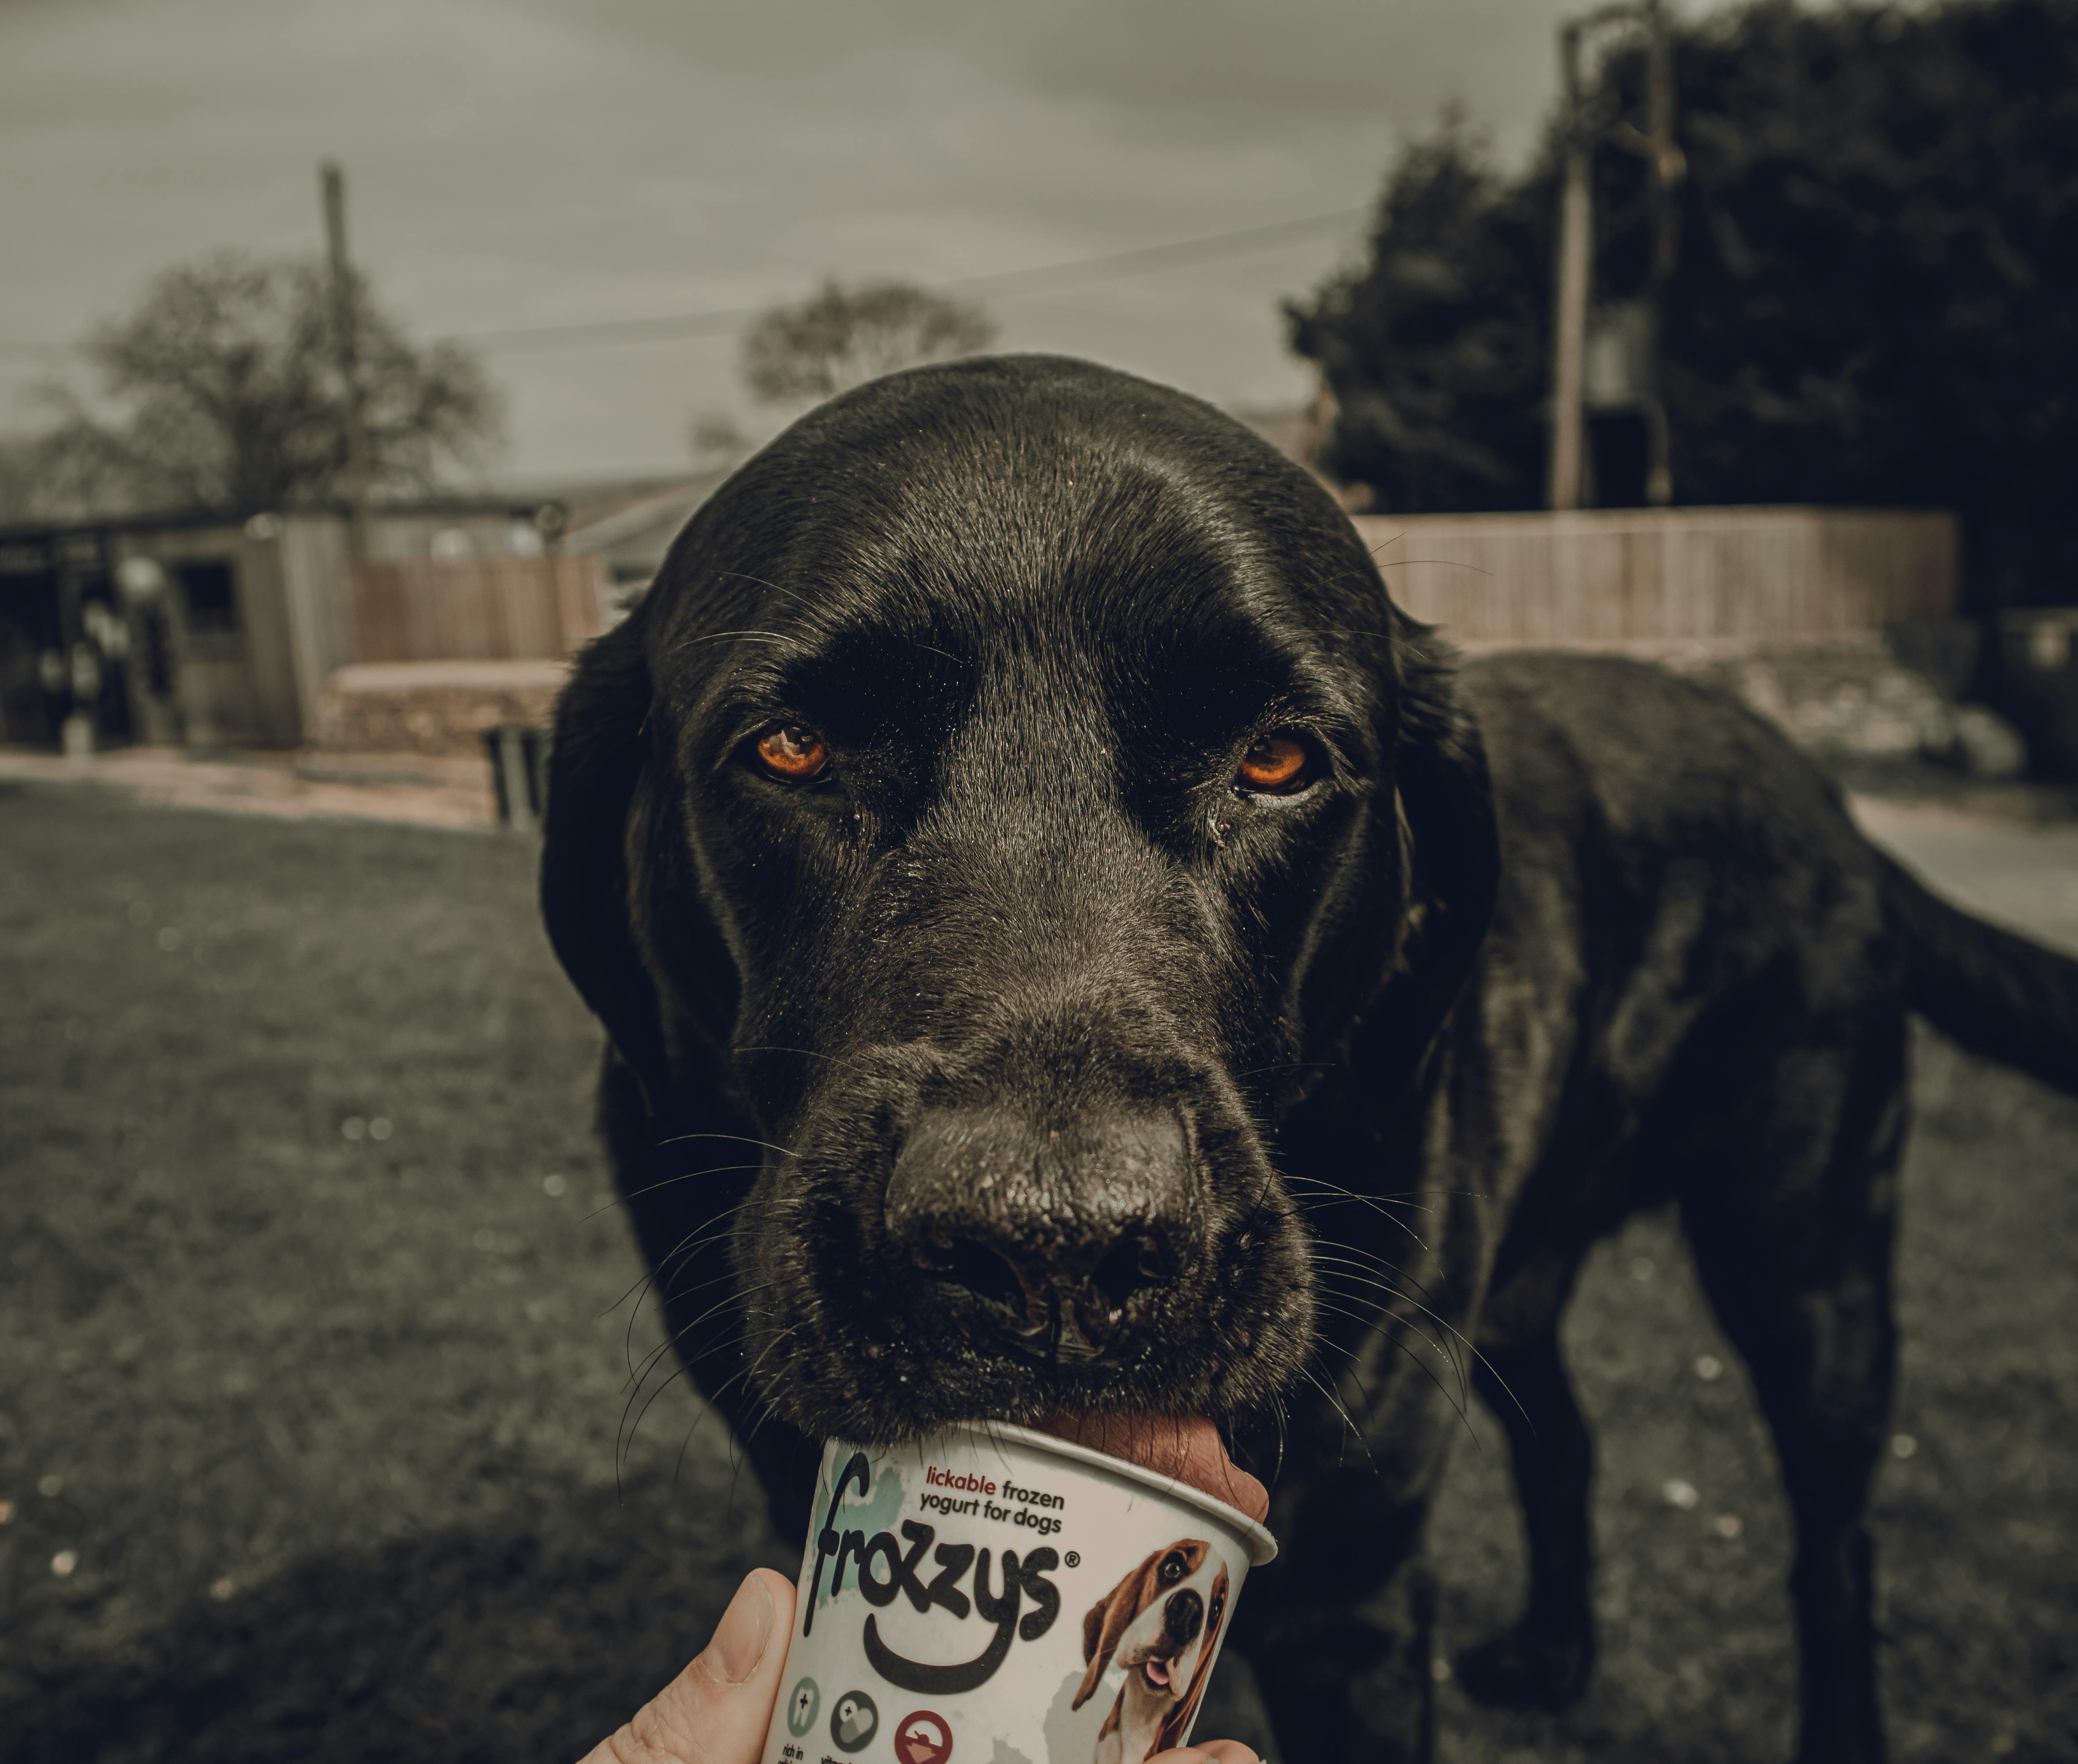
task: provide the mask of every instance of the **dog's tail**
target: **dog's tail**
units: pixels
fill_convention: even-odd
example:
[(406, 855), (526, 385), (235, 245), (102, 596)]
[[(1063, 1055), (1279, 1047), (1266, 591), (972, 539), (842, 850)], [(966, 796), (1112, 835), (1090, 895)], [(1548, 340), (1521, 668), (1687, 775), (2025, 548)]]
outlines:
[(1972, 916), (1937, 897), (1889, 857), (1881, 854), (1886, 899), (1907, 955), (1909, 1004), (1971, 1052), (2015, 1067), (2065, 1091), (2078, 1094), (2078, 961)]

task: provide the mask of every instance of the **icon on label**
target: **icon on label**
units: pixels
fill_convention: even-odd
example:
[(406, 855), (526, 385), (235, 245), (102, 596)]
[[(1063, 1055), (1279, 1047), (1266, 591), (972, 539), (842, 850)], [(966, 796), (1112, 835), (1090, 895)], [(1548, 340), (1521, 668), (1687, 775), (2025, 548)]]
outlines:
[(836, 1703), (829, 1724), (832, 1741), (841, 1751), (853, 1753), (862, 1749), (872, 1741), (878, 1731), (878, 1710), (872, 1699), (862, 1691), (846, 1693)]
[(789, 1732), (797, 1738), (805, 1736), (812, 1726), (820, 1707), (820, 1689), (812, 1677), (803, 1677), (794, 1687), (790, 1695), (787, 1708), (787, 1721)]
[(949, 1725), (941, 1716), (927, 1710), (916, 1711), (903, 1719), (895, 1738), (895, 1748), (899, 1764), (945, 1764), (953, 1752), (953, 1741)]

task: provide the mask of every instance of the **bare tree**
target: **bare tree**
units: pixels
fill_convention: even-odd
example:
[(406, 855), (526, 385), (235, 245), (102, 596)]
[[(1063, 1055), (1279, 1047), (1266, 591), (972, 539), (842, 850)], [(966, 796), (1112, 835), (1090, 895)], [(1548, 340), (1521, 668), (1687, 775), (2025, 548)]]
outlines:
[[(325, 273), (315, 261), (264, 261), (224, 251), (163, 271), (130, 314), (98, 329), (85, 349), (100, 382), (94, 402), (53, 390), (59, 419), (52, 429), (16, 448), (11, 482), (61, 515), (144, 509), (207, 509), (238, 515), (327, 498), (339, 492), (346, 459), (340, 411), (344, 390), (333, 362)], [(499, 402), (476, 360), (453, 344), (414, 345), (360, 286), (355, 289), (370, 480), (378, 490), (428, 488), (444, 463), (474, 459), (497, 434)]]
[(68, 415), (51, 429), (0, 439), (0, 522), (72, 521), (119, 511), (131, 506), (131, 498), (99, 431), (75, 415)]
[(753, 396), (762, 403), (812, 404), (896, 369), (980, 352), (995, 340), (997, 326), (985, 308), (904, 282), (877, 282), (848, 288), (831, 279), (811, 298), (798, 306), (777, 306), (760, 316), (749, 330), (744, 344), (744, 377)]
[(754, 444), (732, 418), (724, 413), (707, 412), (695, 419), (689, 431), (688, 440), (696, 467), (703, 471), (730, 469), (754, 452)]

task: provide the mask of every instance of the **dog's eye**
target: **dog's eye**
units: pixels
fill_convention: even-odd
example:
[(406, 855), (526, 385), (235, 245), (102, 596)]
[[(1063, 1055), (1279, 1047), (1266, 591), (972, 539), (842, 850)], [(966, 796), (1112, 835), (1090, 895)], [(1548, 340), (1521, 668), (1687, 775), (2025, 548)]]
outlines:
[(1160, 1577), (1164, 1583), (1170, 1583), (1183, 1578), (1186, 1565), (1181, 1556), (1171, 1555), (1163, 1560), (1159, 1570)]
[(828, 750), (820, 736), (797, 725), (783, 725), (766, 732), (755, 744), (754, 753), (760, 765), (770, 775), (791, 782), (808, 782), (820, 775), (828, 765)]
[(1260, 794), (1293, 794), (1312, 782), (1314, 771), (1312, 752), (1308, 744), (1293, 734), (1279, 732), (1262, 736), (1254, 742), (1243, 756), (1236, 781), (1239, 788)]

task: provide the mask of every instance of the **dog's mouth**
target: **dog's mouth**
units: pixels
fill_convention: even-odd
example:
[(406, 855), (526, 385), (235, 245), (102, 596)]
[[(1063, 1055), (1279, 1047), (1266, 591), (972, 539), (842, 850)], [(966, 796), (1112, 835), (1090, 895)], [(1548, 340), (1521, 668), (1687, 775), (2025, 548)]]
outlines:
[(1172, 1682), (1171, 1662), (1162, 1659), (1150, 1658), (1142, 1662), (1140, 1670), (1149, 1687), (1165, 1693), (1170, 1688)]

